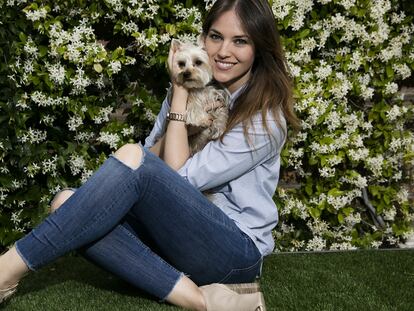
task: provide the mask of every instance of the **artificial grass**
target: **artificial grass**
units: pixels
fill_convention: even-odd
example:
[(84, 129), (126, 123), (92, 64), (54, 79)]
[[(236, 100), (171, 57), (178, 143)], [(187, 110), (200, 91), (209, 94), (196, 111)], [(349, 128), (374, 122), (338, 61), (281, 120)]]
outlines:
[[(392, 251), (360, 251), (329, 253), (274, 254), (266, 258), (260, 283), (266, 299), (268, 311), (279, 310), (384, 310), (414, 311), (414, 250), (394, 250)], [(179, 309), (168, 304), (160, 303), (117, 278), (94, 266), (80, 257), (68, 255), (38, 272), (30, 274), (22, 282), (17, 294), (0, 309), (14, 311), (83, 310), (87, 311), (108, 310), (123, 310), (162, 311)]]

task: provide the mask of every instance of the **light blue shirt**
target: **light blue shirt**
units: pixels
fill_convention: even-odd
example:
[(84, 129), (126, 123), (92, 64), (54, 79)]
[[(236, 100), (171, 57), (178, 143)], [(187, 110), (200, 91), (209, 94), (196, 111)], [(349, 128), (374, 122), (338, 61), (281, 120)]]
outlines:
[[(235, 222), (237, 226), (251, 238), (263, 256), (272, 252), (274, 248), (274, 241), (272, 235), (272, 229), (276, 226), (278, 219), (278, 211), (273, 199), (279, 178), (280, 164), (280, 153), (285, 142), (286, 122), (283, 116), (280, 117), (283, 128), (280, 128), (270, 113), (267, 114), (267, 124), (273, 137), (272, 141), (262, 124), (261, 113), (257, 113), (253, 119), (253, 128), (249, 128), (250, 144), (244, 136), (242, 124), (238, 124), (225, 135), (222, 142), (218, 140), (209, 142), (201, 151), (193, 155), (178, 171), (180, 175), (187, 179), (190, 183), (201, 191), (208, 190), (213, 193), (209, 198), (229, 216)], [(150, 134), (145, 141), (145, 147), (151, 148), (164, 133), (166, 126), (166, 117), (170, 107), (167, 96), (158, 115), (154, 126)], [(231, 108), (242, 87), (231, 95), (230, 102)]]

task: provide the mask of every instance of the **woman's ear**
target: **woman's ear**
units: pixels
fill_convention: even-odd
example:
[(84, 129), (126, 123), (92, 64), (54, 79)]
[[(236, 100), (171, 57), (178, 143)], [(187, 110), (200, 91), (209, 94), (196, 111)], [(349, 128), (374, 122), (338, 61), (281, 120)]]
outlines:
[(198, 46), (205, 50), (205, 36), (202, 34), (201, 33), (198, 37), (197, 42)]

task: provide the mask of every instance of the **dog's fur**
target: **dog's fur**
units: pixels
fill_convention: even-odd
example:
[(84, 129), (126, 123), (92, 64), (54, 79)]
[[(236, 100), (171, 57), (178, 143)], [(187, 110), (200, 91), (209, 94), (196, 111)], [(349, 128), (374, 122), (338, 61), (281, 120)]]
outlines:
[(171, 47), (175, 54), (173, 66), (176, 66), (175, 75), (171, 76), (174, 82), (188, 89), (189, 95), (187, 103), (186, 118), (186, 124), (191, 126), (203, 128), (195, 134), (189, 137), (190, 153), (192, 155), (201, 150), (211, 140), (218, 139), (223, 133), (225, 129), (228, 117), (228, 108), (229, 96), (227, 91), (211, 84), (212, 76), (212, 69), (209, 63), (208, 55), (201, 45), (195, 45), (188, 43), (184, 43), (173, 38)]

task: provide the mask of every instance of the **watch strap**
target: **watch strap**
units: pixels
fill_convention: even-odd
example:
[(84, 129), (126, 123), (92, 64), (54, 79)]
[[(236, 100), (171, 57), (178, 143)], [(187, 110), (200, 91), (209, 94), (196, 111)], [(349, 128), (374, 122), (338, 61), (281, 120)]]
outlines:
[(171, 112), (167, 113), (167, 119), (170, 120), (177, 121), (186, 122), (186, 115), (183, 113), (182, 113)]

